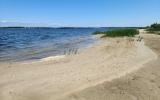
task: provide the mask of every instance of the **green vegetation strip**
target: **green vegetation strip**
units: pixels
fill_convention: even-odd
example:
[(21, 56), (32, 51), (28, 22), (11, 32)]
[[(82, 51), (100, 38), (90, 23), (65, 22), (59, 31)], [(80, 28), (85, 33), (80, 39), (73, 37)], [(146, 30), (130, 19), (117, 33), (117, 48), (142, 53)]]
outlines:
[(133, 37), (138, 34), (139, 34), (139, 31), (136, 29), (116, 29), (118, 30), (114, 30), (103, 32), (98, 32), (92, 33), (95, 35), (100, 34), (104, 34), (104, 37), (123, 37), (124, 36)]

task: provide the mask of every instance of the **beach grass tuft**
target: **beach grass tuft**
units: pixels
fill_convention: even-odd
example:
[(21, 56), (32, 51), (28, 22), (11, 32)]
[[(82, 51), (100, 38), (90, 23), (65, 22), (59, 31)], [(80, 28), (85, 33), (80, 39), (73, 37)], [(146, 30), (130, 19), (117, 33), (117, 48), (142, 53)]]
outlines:
[(138, 34), (139, 34), (139, 31), (136, 29), (115, 29), (117, 30), (113, 30), (104, 32), (97, 32), (99, 31), (92, 33), (95, 35), (100, 34), (104, 34), (104, 37), (123, 37), (124, 36), (133, 37)]

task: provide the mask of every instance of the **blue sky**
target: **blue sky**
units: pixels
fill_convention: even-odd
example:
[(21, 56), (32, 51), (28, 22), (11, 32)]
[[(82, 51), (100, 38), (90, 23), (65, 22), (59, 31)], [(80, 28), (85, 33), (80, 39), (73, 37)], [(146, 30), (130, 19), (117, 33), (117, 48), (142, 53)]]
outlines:
[(0, 0), (0, 22), (3, 23), (9, 22), (20, 23), (35, 23), (43, 26), (48, 25), (55, 26), (53, 25), (62, 26), (145, 26), (150, 24), (154, 22), (160, 22), (160, 0)]

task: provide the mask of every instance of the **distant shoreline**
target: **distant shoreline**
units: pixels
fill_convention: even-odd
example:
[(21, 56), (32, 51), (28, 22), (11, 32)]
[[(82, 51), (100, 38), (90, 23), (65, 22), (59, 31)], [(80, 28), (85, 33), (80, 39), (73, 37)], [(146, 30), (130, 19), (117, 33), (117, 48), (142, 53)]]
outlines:
[(140, 29), (145, 27), (30, 27), (16, 26), (8, 26), (6, 27), (0, 27), (0, 29), (3, 28), (1, 29), (6, 28), (8, 29), (13, 28), (46, 28), (49, 29), (47, 28), (60, 29), (84, 29), (88, 28), (86, 29), (91, 28), (136, 28)]

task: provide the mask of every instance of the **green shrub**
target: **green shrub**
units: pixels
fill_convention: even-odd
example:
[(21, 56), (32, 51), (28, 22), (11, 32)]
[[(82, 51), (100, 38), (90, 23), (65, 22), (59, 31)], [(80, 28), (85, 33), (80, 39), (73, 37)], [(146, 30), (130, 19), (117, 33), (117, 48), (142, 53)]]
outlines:
[(147, 31), (151, 32), (156, 31), (160, 31), (160, 24), (156, 23), (152, 24), (149, 28), (148, 26)]
[(121, 37), (125, 36), (132, 37), (140, 33), (139, 32), (137, 29), (116, 29), (118, 30), (114, 30), (103, 32), (96, 32), (92, 34), (104, 34), (104, 36), (113, 37)]

